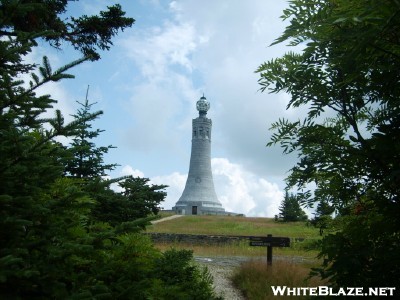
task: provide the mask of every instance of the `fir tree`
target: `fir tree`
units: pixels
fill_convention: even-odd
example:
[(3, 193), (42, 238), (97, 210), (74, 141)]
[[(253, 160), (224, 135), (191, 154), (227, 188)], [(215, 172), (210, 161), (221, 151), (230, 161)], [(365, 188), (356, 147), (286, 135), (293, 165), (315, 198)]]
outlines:
[[(124, 190), (121, 192), (116, 192), (109, 188), (108, 180), (101, 182), (97, 180), (87, 186), (92, 196), (97, 200), (97, 204), (93, 211), (93, 216), (95, 220), (109, 223), (115, 226), (123, 226), (131, 224), (135, 229), (143, 229), (153, 220), (158, 218), (158, 213), (160, 209), (160, 203), (166, 198), (166, 192), (163, 190), (168, 186), (164, 185), (149, 185), (149, 178), (144, 178), (128, 176), (119, 181), (118, 185)], [(108, 187), (104, 188), (105, 184)]]
[(279, 216), (282, 221), (286, 222), (303, 221), (307, 220), (307, 216), (305, 212), (301, 209), (299, 202), (296, 196), (292, 194), (289, 194), (286, 190), (286, 193), (284, 199), (283, 199), (279, 208), (280, 213)]
[[(134, 230), (144, 229), (147, 224), (156, 217), (159, 211), (159, 206), (166, 196), (165, 189), (167, 185), (149, 185), (149, 178), (134, 178), (130, 176), (126, 176), (110, 180), (102, 178), (107, 175), (106, 171), (112, 171), (118, 164), (104, 164), (103, 155), (107, 153), (109, 149), (116, 148), (112, 146), (107, 146), (97, 147), (93, 140), (97, 138), (104, 130), (96, 129), (92, 129), (92, 122), (102, 114), (102, 111), (91, 112), (92, 106), (97, 103), (89, 103), (88, 96), (89, 88), (88, 86), (85, 102), (77, 102), (81, 105), (74, 117), (75, 121), (83, 120), (77, 126), (73, 140), (68, 150), (69, 156), (65, 161), (65, 171), (68, 176), (75, 178), (84, 179), (84, 183), (83, 187), (96, 202), (92, 212), (94, 220), (108, 223), (114, 226), (118, 226), (124, 223), (134, 224), (134, 227), (128, 226)], [(109, 187), (113, 183), (117, 183), (124, 190), (121, 192), (116, 192)]]
[(72, 157), (66, 161), (65, 168), (67, 175), (77, 178), (83, 178), (88, 179), (107, 175), (106, 171), (112, 171), (118, 164), (105, 164), (103, 157), (109, 150), (116, 147), (110, 145), (106, 146), (97, 147), (93, 141), (104, 130), (96, 129), (92, 130), (92, 121), (104, 113), (101, 111), (91, 112), (92, 107), (97, 103), (89, 103), (88, 97), (89, 87), (88, 87), (85, 101), (82, 103), (78, 101), (76, 102), (81, 106), (73, 116), (76, 121), (81, 120), (88, 120), (86, 121), (80, 122), (75, 135), (69, 149)]
[(311, 220), (311, 224), (318, 228), (319, 228), (320, 234), (322, 236), (324, 232), (324, 230), (328, 229), (330, 227), (334, 227), (334, 224), (332, 216), (335, 210), (335, 208), (329, 204), (326, 200), (322, 200), (322, 201), (318, 203), (315, 214), (314, 218)]

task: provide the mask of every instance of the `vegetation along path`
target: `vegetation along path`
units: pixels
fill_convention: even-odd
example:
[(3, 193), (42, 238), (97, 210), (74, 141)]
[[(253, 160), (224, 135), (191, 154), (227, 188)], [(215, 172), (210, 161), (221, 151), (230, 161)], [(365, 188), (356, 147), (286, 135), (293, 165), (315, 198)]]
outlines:
[[(242, 263), (251, 260), (266, 260), (266, 256), (260, 257), (236, 256), (212, 256), (207, 257), (201, 256), (195, 256), (195, 261), (202, 265), (207, 266), (208, 269), (213, 277), (214, 281), (213, 285), (215, 290), (217, 294), (223, 297), (224, 299), (235, 300), (245, 299), (242, 294), (232, 283), (231, 279), (234, 269), (238, 267)], [(282, 260), (294, 262), (298, 263), (312, 261), (308, 258), (297, 256), (274, 256), (274, 260)]]

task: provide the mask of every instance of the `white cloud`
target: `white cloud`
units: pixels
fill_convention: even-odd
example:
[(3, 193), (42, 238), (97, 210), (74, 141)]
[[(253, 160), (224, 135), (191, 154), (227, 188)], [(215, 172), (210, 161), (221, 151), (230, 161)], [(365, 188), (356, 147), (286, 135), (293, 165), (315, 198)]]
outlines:
[(132, 36), (128, 39), (120, 42), (127, 50), (127, 56), (135, 61), (136, 65), (140, 68), (142, 75), (146, 78), (152, 81), (164, 80), (171, 72), (171, 67), (178, 66), (182, 67), (186, 72), (191, 72), (193, 68), (190, 56), (196, 49), (198, 44), (204, 41), (196, 36), (194, 27), (188, 22), (180, 24), (175, 23), (167, 20), (162, 27), (152, 27)]
[[(131, 95), (129, 100), (125, 103), (126, 110), (131, 116), (132, 121), (130, 126), (125, 129), (124, 139), (126, 144), (137, 154), (135, 158), (139, 159), (140, 155), (145, 155), (152, 165), (166, 166), (166, 162), (176, 161), (182, 157), (187, 157), (187, 146), (190, 141), (191, 119), (195, 114), (195, 102), (200, 96), (200, 91), (195, 86), (190, 74), (194, 71), (191, 56), (196, 50), (198, 46), (205, 42), (196, 33), (194, 28), (189, 22), (183, 23), (177, 23), (170, 20), (164, 22), (162, 26), (146, 28), (134, 33), (130, 38), (121, 41), (121, 45), (126, 49), (125, 53), (129, 62), (134, 63), (141, 76), (132, 75), (129, 90)], [(136, 166), (141, 163), (139, 161), (135, 161)], [(175, 171), (180, 169), (175, 167)]]
[(249, 171), (244, 169), (240, 164), (231, 163), (227, 158), (213, 158), (212, 163), (213, 175), (216, 188), (219, 199), (225, 209), (232, 212), (243, 213), (248, 216), (272, 217), (278, 213), (278, 208), (283, 198), (283, 193), (279, 188), (277, 184), (271, 183), (264, 179)]
[[(225, 210), (230, 212), (243, 213), (248, 216), (271, 217), (278, 213), (278, 208), (283, 198), (283, 193), (277, 185), (259, 177), (255, 174), (245, 170), (242, 166), (230, 162), (225, 158), (215, 158), (211, 160), (214, 180), (218, 197)], [(152, 177), (150, 182), (151, 184), (168, 185), (166, 189), (167, 196), (161, 207), (165, 209), (171, 209), (179, 199), (185, 186), (187, 175), (175, 172), (168, 175)], [(141, 171), (132, 169), (130, 166), (125, 166), (121, 175), (144, 175)]]
[(180, 197), (182, 193), (186, 183), (187, 175), (184, 175), (177, 172), (172, 173), (172, 174), (164, 176), (158, 176), (151, 178), (151, 183), (160, 185), (164, 184), (169, 186), (166, 188), (167, 196), (165, 200), (161, 205), (164, 209), (171, 209), (176, 203)]
[(144, 177), (144, 173), (141, 171), (133, 168), (129, 165), (127, 165), (123, 167), (120, 173), (121, 176), (130, 176), (128, 175), (135, 177)]

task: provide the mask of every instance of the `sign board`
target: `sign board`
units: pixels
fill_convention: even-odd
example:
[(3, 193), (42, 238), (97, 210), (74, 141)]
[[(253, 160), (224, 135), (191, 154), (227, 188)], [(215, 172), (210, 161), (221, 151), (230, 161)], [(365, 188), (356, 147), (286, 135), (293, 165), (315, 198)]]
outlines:
[(276, 237), (268, 236), (266, 237), (250, 237), (250, 246), (257, 246), (276, 247), (290, 247), (290, 238), (286, 237)]
[(274, 237), (270, 234), (266, 236), (268, 237), (253, 237), (255, 236), (250, 237), (250, 246), (266, 246), (267, 248), (267, 263), (268, 265), (272, 265), (272, 251), (273, 247), (290, 247), (290, 238), (286, 237)]

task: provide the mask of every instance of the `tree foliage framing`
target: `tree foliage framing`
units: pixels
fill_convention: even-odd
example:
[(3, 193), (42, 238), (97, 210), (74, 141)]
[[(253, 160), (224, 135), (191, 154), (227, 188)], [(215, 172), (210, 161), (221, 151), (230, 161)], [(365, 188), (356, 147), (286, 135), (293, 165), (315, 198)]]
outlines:
[[(308, 113), (304, 118), (293, 122), (282, 118), (272, 124), (273, 136), (268, 145), (281, 144), (285, 153), (296, 152), (299, 157), (298, 163), (292, 168), (287, 180), (288, 187), (297, 187), (305, 205), (311, 205), (323, 201), (334, 207), (337, 213), (342, 216), (342, 229), (335, 234), (329, 234), (323, 239), (321, 255), (324, 259), (323, 267), (318, 271), (325, 277), (330, 278), (333, 285), (344, 286), (399, 286), (400, 266), (400, 198), (400, 1), (359, 0), (292, 0), (281, 18), (290, 22), (284, 32), (273, 44), (288, 42), (290, 46), (303, 46), (301, 53), (289, 52), (281, 57), (261, 64), (257, 70), (262, 91), (274, 93), (285, 92), (291, 95), (287, 108), (308, 107)], [(311, 183), (315, 184), (315, 190), (311, 191), (306, 188)]]
[[(141, 226), (134, 221), (118, 220), (112, 224), (108, 220), (99, 221), (92, 215), (100, 196), (123, 197), (109, 189), (110, 181), (102, 182), (101, 178), (69, 178), (64, 176), (64, 163), (68, 157), (68, 150), (53, 139), (58, 136), (73, 136), (80, 130), (89, 129), (88, 124), (99, 115), (85, 112), (69, 124), (65, 124), (61, 111), (56, 110), (54, 118), (43, 118), (42, 114), (50, 109), (56, 101), (49, 95), (39, 96), (35, 94), (39, 87), (49, 82), (75, 77), (65, 72), (82, 62), (100, 58), (98, 50), (107, 50), (112, 44), (111, 39), (119, 31), (133, 24), (134, 19), (125, 17), (119, 5), (112, 6), (98, 16), (61, 19), (60, 14), (66, 12), (67, 0), (2, 0), (0, 4), (0, 213), (0, 299), (168, 299), (168, 292), (179, 291), (178, 299), (217, 299), (213, 292), (209, 273), (192, 264), (192, 253), (176, 251), (162, 253), (155, 248), (148, 237), (136, 232)], [(39, 39), (47, 41), (53, 46), (60, 47), (62, 40), (71, 44), (85, 56), (54, 71), (46, 56), (40, 65), (26, 63), (25, 58), (38, 44)], [(134, 208), (143, 209), (132, 218), (139, 218), (155, 208), (164, 197), (163, 186), (148, 187), (145, 181), (131, 179), (126, 184), (128, 198), (140, 193), (142, 203), (134, 202)], [(100, 160), (91, 167), (101, 167), (103, 171), (110, 168)], [(176, 268), (173, 274), (165, 278), (169, 271), (166, 267), (173, 264)], [(30, 82), (22, 81), (29, 74)], [(148, 203), (146, 210), (140, 205)], [(192, 288), (189, 292), (185, 286)]]

